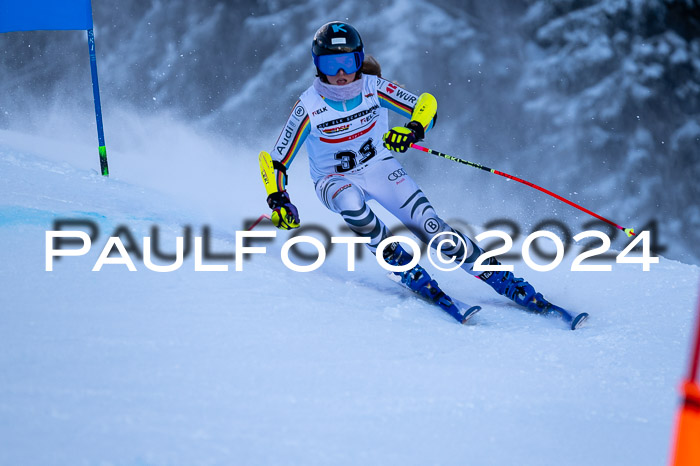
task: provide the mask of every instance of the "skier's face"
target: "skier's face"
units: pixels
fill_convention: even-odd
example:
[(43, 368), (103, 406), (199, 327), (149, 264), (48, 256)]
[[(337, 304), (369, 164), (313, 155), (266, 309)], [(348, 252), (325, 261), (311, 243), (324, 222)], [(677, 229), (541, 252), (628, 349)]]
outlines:
[(329, 84), (334, 85), (343, 85), (348, 84), (354, 81), (357, 73), (346, 74), (344, 70), (340, 69), (336, 75), (332, 76), (327, 76)]

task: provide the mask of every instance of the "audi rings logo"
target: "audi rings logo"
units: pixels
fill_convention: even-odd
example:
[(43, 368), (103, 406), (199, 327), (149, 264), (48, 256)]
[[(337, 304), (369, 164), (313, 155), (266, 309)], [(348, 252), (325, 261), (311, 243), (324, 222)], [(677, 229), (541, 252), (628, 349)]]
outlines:
[[(438, 262), (445, 265), (454, 264), (452, 267), (442, 267), (434, 262), (432, 255), (429, 255), (429, 260), (433, 266), (439, 270), (449, 272), (457, 269), (463, 265), (467, 257), (467, 245), (461, 236), (453, 232), (446, 231), (435, 235), (430, 241), (428, 245), (431, 248), (435, 250)], [(456, 259), (454, 255), (449, 257), (443, 254), (443, 249), (447, 248), (453, 251), (458, 250), (460, 246), (463, 247), (465, 252), (460, 262), (456, 263)], [(432, 245), (436, 240), (438, 241), (437, 245)], [(441, 238), (445, 236), (448, 238)]]
[(439, 229), (439, 223), (437, 219), (435, 218), (430, 218), (425, 221), (424, 225), (424, 229), (427, 233), (432, 234), (436, 233)]
[(395, 181), (404, 176), (408, 173), (402, 168), (397, 170), (396, 170), (390, 174), (387, 177), (389, 181)]

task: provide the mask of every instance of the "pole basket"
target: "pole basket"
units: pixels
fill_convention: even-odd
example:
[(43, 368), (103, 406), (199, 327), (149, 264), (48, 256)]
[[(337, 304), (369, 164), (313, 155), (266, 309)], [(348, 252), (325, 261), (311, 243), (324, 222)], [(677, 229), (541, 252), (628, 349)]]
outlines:
[(673, 447), (671, 466), (695, 466), (700, 465), (700, 387), (695, 381), (686, 381), (681, 388), (683, 396), (683, 403), (678, 412), (676, 427), (675, 444)]

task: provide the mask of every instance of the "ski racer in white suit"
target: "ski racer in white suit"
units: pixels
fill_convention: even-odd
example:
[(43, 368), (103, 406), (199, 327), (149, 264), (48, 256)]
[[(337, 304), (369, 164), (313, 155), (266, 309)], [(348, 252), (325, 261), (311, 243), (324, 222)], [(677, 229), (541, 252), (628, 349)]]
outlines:
[[(371, 56), (365, 59), (362, 41), (358, 32), (347, 23), (331, 22), (321, 27), (314, 36), (312, 52), (318, 76), (295, 104), (272, 152), (278, 191), (268, 196), (268, 205), (276, 213), (277, 227), (283, 229), (299, 227), (299, 215), (286, 190), (287, 170), (305, 141), (309, 158), (310, 171), (318, 197), (327, 208), (340, 214), (351, 230), (370, 239), (368, 246), (374, 254), (380, 241), (392, 235), (366, 202), (372, 198), (393, 214), (422, 241), (428, 243), (437, 233), (450, 232), (460, 236), (463, 241), (455, 241), (451, 247), (442, 246), (441, 252), (459, 262), (463, 261), (463, 269), (487, 282), (499, 292), (520, 304), (529, 307), (536, 294), (532, 286), (509, 272), (486, 272), (480, 275), (472, 269), (475, 261), (483, 251), (469, 238), (452, 228), (440, 218), (423, 192), (394, 157), (392, 152), (405, 152), (412, 143), (422, 140), (435, 123), (437, 108), (436, 98), (427, 93), (417, 96), (380, 77), (379, 65)], [(449, 300), (423, 268), (419, 266), (400, 274), (402, 281), (415, 291), (436, 301), (451, 315)], [(406, 265), (412, 258), (397, 242), (384, 249), (384, 259), (391, 265)], [(397, 112), (410, 120), (406, 126), (389, 129), (387, 109)]]

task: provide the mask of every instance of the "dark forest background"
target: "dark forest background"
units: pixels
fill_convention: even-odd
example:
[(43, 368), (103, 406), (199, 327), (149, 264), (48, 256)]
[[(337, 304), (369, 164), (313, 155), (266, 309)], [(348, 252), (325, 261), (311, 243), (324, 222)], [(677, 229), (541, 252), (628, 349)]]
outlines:
[[(426, 139), (427, 146), (534, 181), (625, 226), (656, 226), (656, 240), (664, 256), (697, 262), (700, 257), (700, 43), (700, 4), (694, 0), (414, 1), (341, 2), (303, 1), (126, 0), (109, 2), (93, 1), (99, 72), (108, 141), (110, 108), (128, 108), (138, 113), (174, 115), (197, 126), (249, 145), (252, 151), (230, 157), (250, 157), (272, 145), (294, 101), (314, 77), (309, 47), (314, 30), (327, 21), (342, 20), (353, 24), (363, 35), (366, 50), (381, 62), (384, 76), (416, 93), (432, 92), (440, 102), (438, 124)], [(0, 128), (29, 127), (58, 103), (92, 110), (85, 32), (13, 32), (0, 35)], [(422, 170), (421, 185), (430, 189), (438, 207), (462, 213), (475, 223), (488, 222), (496, 208), (500, 216), (518, 219), (524, 231), (551, 217), (569, 223), (575, 235), (590, 218), (535, 191), (475, 170), (413, 153), (404, 160), (409, 171)]]

